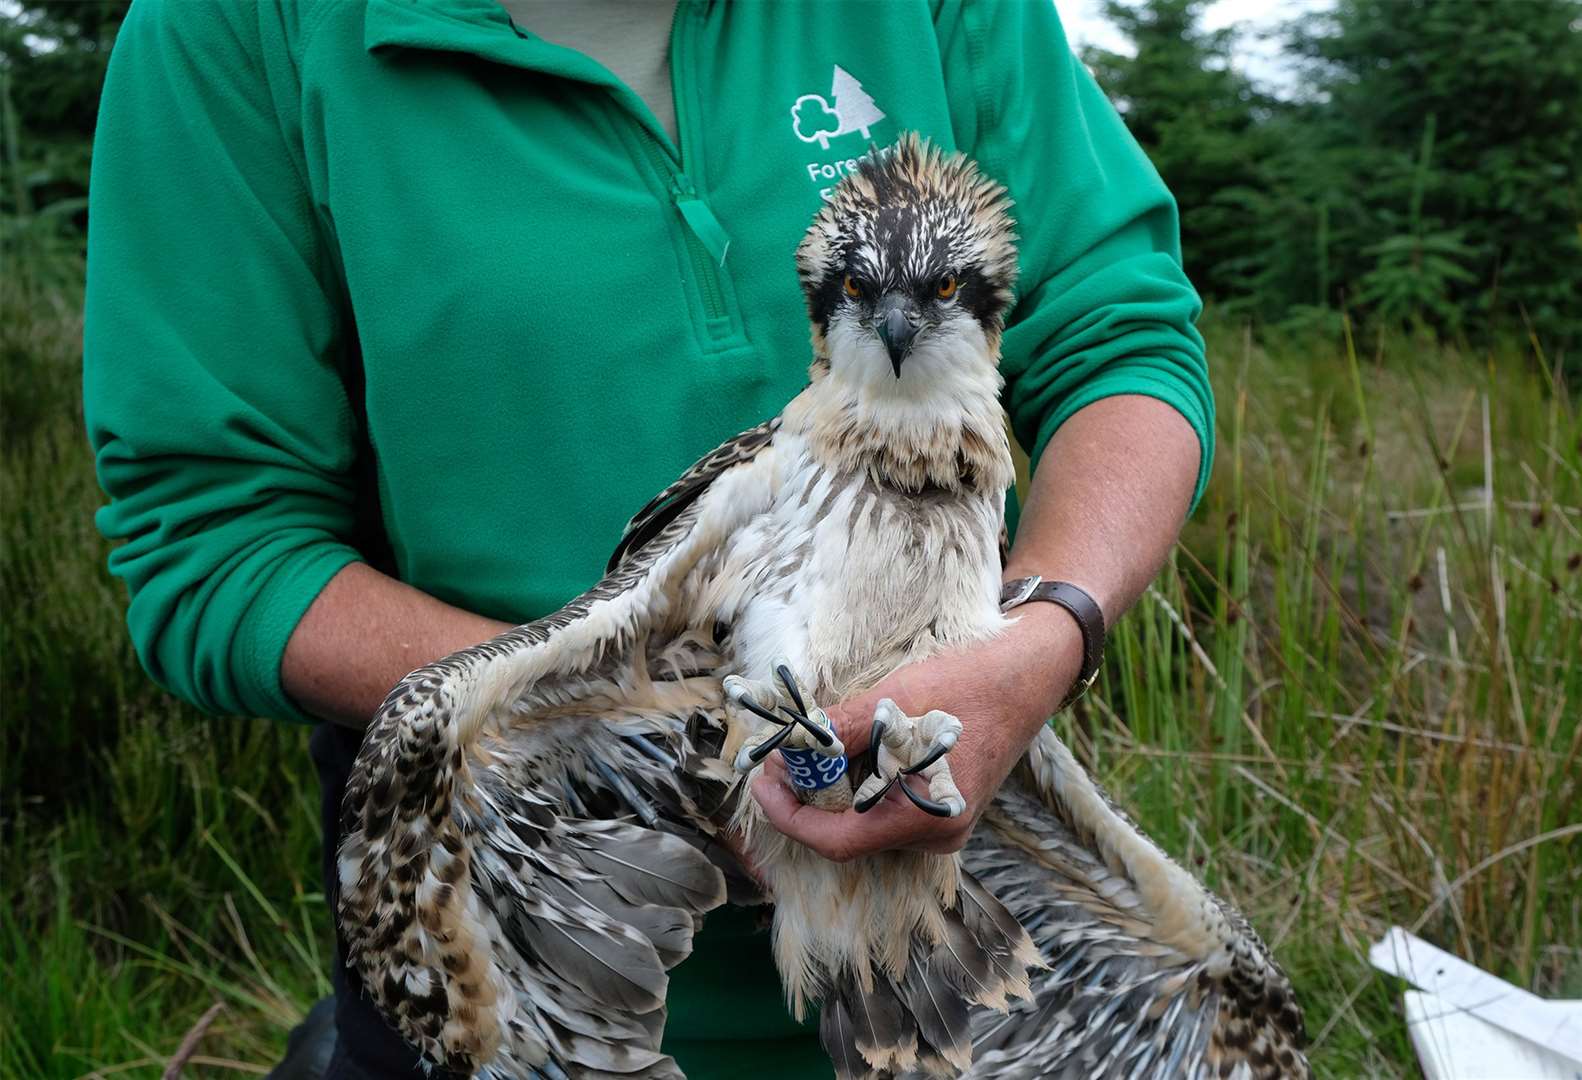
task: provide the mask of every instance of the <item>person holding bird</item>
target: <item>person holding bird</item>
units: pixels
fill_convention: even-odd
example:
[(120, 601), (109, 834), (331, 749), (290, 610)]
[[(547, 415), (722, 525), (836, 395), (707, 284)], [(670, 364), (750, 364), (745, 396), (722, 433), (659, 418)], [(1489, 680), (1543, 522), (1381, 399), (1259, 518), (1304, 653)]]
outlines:
[[(1091, 618), (1029, 590), (1004, 633), (900, 667), (843, 700), (817, 700), (850, 761), (867, 754), (880, 701), (905, 718), (950, 714), (949, 786), (903, 777), (866, 810), (829, 811), (799, 800), (771, 754), (749, 791), (765, 828), (836, 865), (893, 852), (960, 853), (1053, 714), (1097, 665), (1090, 629), (1118, 619), (1157, 573), (1210, 472), (1214, 422), (1193, 289), (1181, 272), (1174, 202), (1066, 42), (1053, 6), (1009, 1), (855, 5), (437, 0), (286, 0), (274, 6), (137, 2), (111, 60), (94, 154), (85, 346), (85, 411), (107, 504), (98, 519), (130, 595), (128, 624), (146, 668), (165, 687), (208, 710), (308, 722), (324, 795), (326, 882), (339, 895), (335, 852), (361, 825), (342, 810), (367, 725), (406, 674), (557, 610), (597, 580), (632, 511), (722, 440), (778, 414), (840, 344), (842, 310), (873, 332), (888, 378), (905, 381), (924, 317), (845, 265), (791, 257), (815, 216), (873, 153), (916, 131), (942, 152), (960, 151), (1006, 192), (1018, 237), (1009, 269), (949, 261), (928, 268), (932, 327), (994, 327), (1002, 414), (1032, 463), (1024, 504), (1011, 499), (1004, 582), (1066, 582), (1093, 606)], [(728, 904), (710, 913), (667, 979), (662, 1056), (690, 1076), (815, 1076), (831, 1067), (812, 1023), (791, 1017), (756, 910)], [(418, 1051), (380, 1013), (340, 934), (329, 1077), (425, 1075)], [(983, 418), (984, 458), (950, 459), (986, 491), (1011, 479), (999, 411)], [(805, 132), (812, 95), (829, 121)], [(946, 814), (920, 812), (905, 786)]]

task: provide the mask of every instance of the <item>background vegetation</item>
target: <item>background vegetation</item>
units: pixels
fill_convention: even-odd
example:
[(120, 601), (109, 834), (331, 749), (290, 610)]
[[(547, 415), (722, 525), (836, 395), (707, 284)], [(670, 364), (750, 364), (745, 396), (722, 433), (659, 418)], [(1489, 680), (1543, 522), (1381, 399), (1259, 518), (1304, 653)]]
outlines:
[[(1573, 0), (1344, 2), (1288, 34), (1306, 78), (1298, 100), (1271, 99), (1236, 72), (1234, 36), (1199, 32), (1193, 2), (1156, 0), (1111, 12), (1138, 52), (1088, 58), (1181, 199), (1188, 262), (1213, 302), (1205, 319), (1221, 412), (1216, 477), (1167, 574), (1117, 630), (1101, 694), (1058, 722), (1064, 734), (1153, 834), (1254, 919), (1298, 984), (1322, 1076), (1413, 1076), (1396, 982), (1369, 971), (1366, 945), (1395, 922), (1544, 995), (1582, 997), (1582, 722), (1582, 424), (1573, 405), (1582, 283), (1580, 5)], [(327, 991), (328, 917), (317, 876), (316, 795), (302, 728), (202, 716), (158, 691), (141, 673), (122, 629), (123, 589), (108, 577), (78, 397), (84, 197), (96, 91), (124, 2), (18, 7), (0, 17), (0, 243), (0, 708), (4, 716), (0, 779), (0, 1076), (154, 1075), (201, 1013), (223, 1002), (188, 1073), (264, 1073), (307, 1004)]]
[(1582, 303), (1582, 5), (1573, 0), (1337, 0), (1332, 9), (1285, 28), (1284, 47), (1301, 80), (1295, 96), (1284, 100), (1262, 91), (1234, 66), (1238, 34), (1198, 29), (1203, 0), (1106, 1), (1105, 10), (1136, 48), (1134, 57), (1092, 49), (1084, 56), (1181, 203), (1184, 249), (1192, 280), (1224, 309), (1280, 324), (1334, 329), (1340, 310), (1380, 327), (1425, 327), (1442, 336), (1484, 345), (1504, 331), (1533, 332), (1552, 357), (1570, 352), (1573, 374), (1582, 370)]

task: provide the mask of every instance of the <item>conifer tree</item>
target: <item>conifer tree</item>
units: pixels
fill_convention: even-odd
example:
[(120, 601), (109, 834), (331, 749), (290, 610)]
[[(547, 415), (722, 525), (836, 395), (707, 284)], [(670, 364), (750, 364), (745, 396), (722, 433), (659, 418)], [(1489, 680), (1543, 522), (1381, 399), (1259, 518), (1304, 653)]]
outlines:
[[(1454, 329), (1474, 331), (1530, 323), (1550, 350), (1582, 346), (1582, 2), (1582, 0), (1525, 0), (1492, 4), (1467, 0), (1339, 0), (1334, 10), (1292, 33), (1292, 50), (1309, 59), (1314, 86), (1324, 103), (1320, 116), (1325, 154), (1348, 156), (1344, 199), (1337, 200), (1337, 250), (1342, 278), (1401, 295), (1408, 285), (1391, 276), (1423, 275), (1434, 256), (1451, 262), (1457, 270), (1439, 275), (1435, 308), (1457, 312)], [(1447, 320), (1421, 309), (1417, 314), (1442, 324)]]
[(1083, 56), (1178, 199), (1186, 265), (1199, 289), (1213, 299), (1247, 307), (1272, 320), (1331, 307), (1386, 324), (1409, 325), (1474, 338), (1532, 327), (1550, 354), (1566, 353), (1574, 370), (1582, 368), (1582, 181), (1582, 0), (1343, 0), (1286, 28), (1288, 50), (1305, 78), (1293, 101), (1258, 94), (1235, 68), (1234, 32), (1200, 30), (1201, 0), (1109, 0), (1105, 12), (1134, 43), (1135, 57), (1091, 49)]
[(1222, 299), (1247, 293), (1246, 228), (1247, 206), (1263, 193), (1269, 145), (1258, 121), (1271, 105), (1232, 64), (1234, 31), (1205, 32), (1198, 27), (1204, 0), (1106, 0), (1105, 15), (1130, 39), (1137, 53), (1131, 57), (1102, 50), (1088, 50), (1083, 57), (1176, 198), (1181, 215), (1182, 240), (1187, 271), (1200, 290)]

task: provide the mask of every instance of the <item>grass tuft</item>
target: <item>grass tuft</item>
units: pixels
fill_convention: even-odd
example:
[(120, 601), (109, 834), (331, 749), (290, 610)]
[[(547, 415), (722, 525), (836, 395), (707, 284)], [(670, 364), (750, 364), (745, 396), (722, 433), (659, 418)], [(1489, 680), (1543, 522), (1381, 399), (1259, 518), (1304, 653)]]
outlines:
[(1400, 923), (1501, 976), (1546, 996), (1573, 996), (1581, 975), (1582, 817), (1578, 802), (1582, 723), (1582, 428), (1562, 385), (1522, 352), (1474, 356), (1405, 339), (1380, 341), (1364, 359), (1349, 333), (1267, 351), (1244, 330), (1208, 323), (1221, 416), (1215, 480), (1165, 575), (1115, 631), (1104, 691), (1085, 712), (1058, 720), (1098, 773), (1163, 844), (1250, 915), (1290, 971), (1307, 1010), (1315, 1066), (1322, 1075), (1416, 1076), (1394, 981), (1369, 970), (1365, 950), (1391, 924)]
[(187, 1075), (226, 1074), (274, 1061), (290, 1026), (327, 987), (328, 917), (318, 876), (317, 794), (303, 728), (205, 716), (162, 693), (141, 671), (124, 630), (125, 590), (104, 570), (108, 547), (93, 528), (92, 516), (102, 499), (95, 482), (80, 410), (80, 313), (67, 301), (42, 303), (0, 278), (0, 679), (4, 753), (0, 763), (0, 937), (12, 976), (0, 1003), (0, 1077), (156, 1076), (185, 1033), (216, 999), (227, 1003), (189, 1064)]

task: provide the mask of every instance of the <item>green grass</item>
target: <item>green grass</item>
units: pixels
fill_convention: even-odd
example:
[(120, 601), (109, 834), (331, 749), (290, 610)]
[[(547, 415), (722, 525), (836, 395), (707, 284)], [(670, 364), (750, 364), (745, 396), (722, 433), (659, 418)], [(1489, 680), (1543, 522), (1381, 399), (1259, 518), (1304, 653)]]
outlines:
[[(1404, 339), (1368, 344), (1361, 357), (1342, 338), (1255, 339), (1236, 327), (1209, 321), (1221, 418), (1215, 481), (1172, 567), (1115, 632), (1102, 691), (1058, 725), (1080, 754), (1163, 845), (1248, 913), (1286, 965), (1304, 1002), (1320, 1075), (1415, 1076), (1394, 982), (1368, 970), (1365, 947), (1390, 924), (1399, 922), (1541, 994), (1582, 996), (1582, 895), (1577, 774), (1582, 774), (1582, 426), (1540, 359), (1519, 349), (1470, 356)], [(0, 665), (5, 753), (0, 762), (0, 937), (10, 978), (0, 1001), (0, 1076), (152, 1075), (212, 1002), (225, 1004), (187, 1074), (261, 1073), (277, 1057), (290, 1024), (327, 987), (328, 917), (317, 876), (316, 794), (302, 729), (205, 717), (165, 696), (142, 675), (122, 630), (123, 590), (104, 572), (105, 547), (90, 523), (98, 503), (77, 398), (80, 319), (71, 302), (0, 289), (0, 509)]]
[(317, 794), (303, 729), (204, 716), (164, 694), (142, 674), (123, 629), (124, 590), (104, 570), (106, 546), (93, 529), (92, 513), (102, 499), (94, 482), (79, 406), (80, 319), (72, 307), (4, 291), (0, 293), (0, 509), (0, 679), (4, 753), (0, 761), (0, 939), (8, 976), (0, 1002), (0, 1076), (73, 1077), (101, 1069), (119, 1075), (156, 1075), (189, 1026), (215, 1000), (226, 1004), (200, 1049), (200, 1056), (260, 1068), (278, 1054), (289, 1026), (327, 986), (328, 919), (317, 871)]
[(1349, 339), (1265, 348), (1210, 323), (1220, 415), (1215, 483), (1186, 531), (1174, 565), (1115, 632), (1104, 691), (1088, 713), (1058, 723), (1149, 831), (1252, 918), (1292, 975), (1307, 1011), (1314, 1066), (1331, 1076), (1415, 1075), (1394, 982), (1369, 970), (1365, 950), (1391, 924), (1402, 924), (1510, 980), (1549, 996), (1576, 996), (1582, 984), (1582, 818), (1577, 781), (1582, 730), (1582, 426), (1538, 359), (1518, 352), (1474, 357), (1404, 339), (1377, 344), (1363, 360)]

